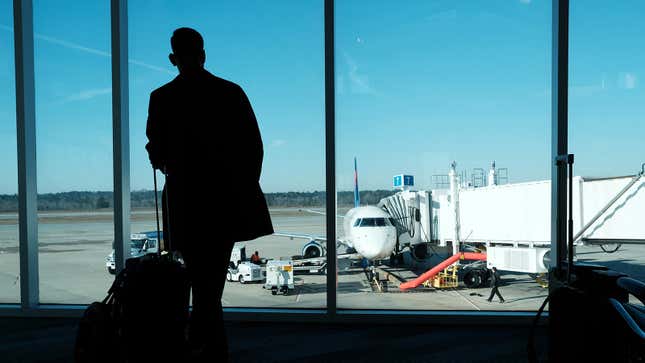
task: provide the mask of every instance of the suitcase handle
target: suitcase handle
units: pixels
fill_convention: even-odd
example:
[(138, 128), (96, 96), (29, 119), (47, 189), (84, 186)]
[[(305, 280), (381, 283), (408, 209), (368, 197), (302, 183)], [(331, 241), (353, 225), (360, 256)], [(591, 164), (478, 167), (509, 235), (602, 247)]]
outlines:
[[(162, 252), (161, 241), (162, 240), (161, 235), (159, 217), (158, 194), (157, 177), (156, 170), (153, 166), (153, 171), (155, 202), (156, 216), (157, 238), (158, 249), (157, 255), (160, 256)], [(168, 235), (164, 240), (164, 246), (163, 250), (171, 254), (170, 243), (170, 224), (168, 208), (168, 202), (167, 198), (168, 192), (167, 182), (165, 188), (166, 195), (165, 202), (166, 206), (165, 210), (166, 216), (166, 231)], [(167, 177), (167, 174), (162, 170), (163, 175)]]

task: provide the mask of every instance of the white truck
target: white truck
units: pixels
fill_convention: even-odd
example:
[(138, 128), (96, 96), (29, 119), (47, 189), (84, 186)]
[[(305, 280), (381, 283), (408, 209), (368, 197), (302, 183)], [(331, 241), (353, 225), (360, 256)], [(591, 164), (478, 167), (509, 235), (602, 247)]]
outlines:
[(278, 292), (287, 295), (294, 290), (294, 268), (292, 260), (268, 260), (266, 266), (266, 280), (263, 289), (270, 289), (272, 294), (276, 296)]
[(231, 254), (227, 276), (227, 281), (237, 281), (243, 284), (250, 282), (262, 281), (264, 279), (264, 275), (261, 266), (247, 260), (245, 250), (245, 246), (234, 246), (233, 250)]
[[(130, 243), (130, 258), (140, 257), (146, 254), (154, 253), (158, 253), (158, 237), (156, 231), (152, 231), (148, 232), (132, 233)], [(106, 258), (106, 266), (108, 273), (115, 274), (116, 270), (114, 254), (114, 248)], [(163, 241), (163, 233), (161, 233), (161, 238)]]

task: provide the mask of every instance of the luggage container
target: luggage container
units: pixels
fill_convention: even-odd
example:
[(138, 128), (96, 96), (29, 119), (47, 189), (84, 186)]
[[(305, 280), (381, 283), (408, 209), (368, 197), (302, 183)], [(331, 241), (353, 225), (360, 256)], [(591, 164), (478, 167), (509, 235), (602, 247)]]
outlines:
[(266, 280), (263, 286), (264, 289), (270, 289), (272, 294), (275, 295), (279, 292), (284, 295), (288, 295), (294, 289), (293, 260), (268, 260), (266, 266)]

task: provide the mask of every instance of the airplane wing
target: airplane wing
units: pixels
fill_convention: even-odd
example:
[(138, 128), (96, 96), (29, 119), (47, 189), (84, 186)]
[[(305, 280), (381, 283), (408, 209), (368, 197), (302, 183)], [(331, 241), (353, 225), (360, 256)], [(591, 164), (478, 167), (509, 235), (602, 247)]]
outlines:
[[(362, 259), (363, 257), (359, 254), (354, 251), (352, 245), (345, 240), (341, 239), (337, 239), (337, 248), (341, 245), (347, 248), (352, 250), (354, 252), (337, 253), (337, 259)], [(322, 236), (317, 236), (304, 234), (292, 233), (276, 232), (272, 235), (278, 236), (285, 237), (292, 239), (296, 238), (309, 240), (313, 240), (322, 242), (326, 242), (326, 237)]]
[(291, 239), (297, 238), (302, 239), (314, 240), (323, 242), (326, 241), (326, 237), (322, 236), (308, 235), (309, 234), (288, 233), (276, 232), (272, 234), (276, 236), (288, 237)]
[[(309, 209), (299, 209), (298, 211), (311, 213), (313, 214), (326, 215), (326, 213), (325, 212)], [(337, 215), (337, 217), (342, 218), (346, 217), (343, 215)]]
[[(272, 234), (276, 236), (287, 237), (291, 239), (297, 238), (300, 239), (313, 240), (322, 242), (326, 242), (326, 237), (313, 235), (293, 233), (276, 232)], [(342, 245), (348, 247), (352, 247), (347, 242), (340, 238), (338, 238), (337, 241), (337, 246)]]

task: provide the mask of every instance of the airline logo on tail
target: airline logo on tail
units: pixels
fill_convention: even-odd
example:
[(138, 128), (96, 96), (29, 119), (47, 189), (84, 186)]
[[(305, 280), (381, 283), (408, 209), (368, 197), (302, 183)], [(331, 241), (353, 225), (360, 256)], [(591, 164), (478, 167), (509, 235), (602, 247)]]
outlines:
[(356, 156), (354, 159), (354, 207), (359, 207), (360, 205), (360, 196), (358, 186), (357, 165)]

